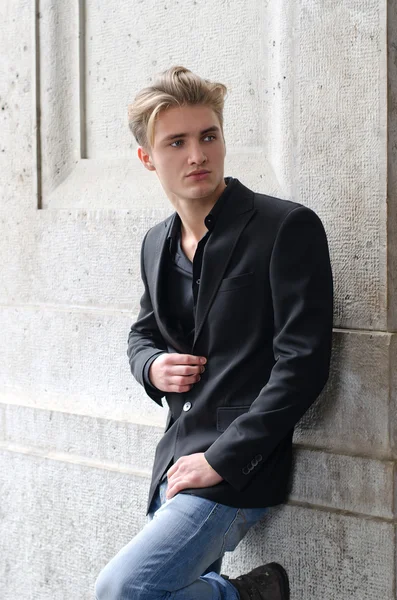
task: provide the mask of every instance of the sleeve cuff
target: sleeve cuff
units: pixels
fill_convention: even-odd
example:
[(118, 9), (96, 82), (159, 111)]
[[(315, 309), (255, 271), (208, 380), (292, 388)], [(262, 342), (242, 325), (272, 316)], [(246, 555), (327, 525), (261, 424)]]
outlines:
[[(162, 351), (151, 356), (146, 362), (143, 369), (143, 382), (144, 388), (147, 394), (153, 399), (157, 401), (161, 399), (166, 393), (160, 390), (153, 385), (150, 380), (149, 373), (150, 368), (155, 359), (166, 352)], [(161, 402), (158, 403), (161, 404)]]
[(228, 483), (236, 490), (240, 492), (247, 486), (251, 478), (245, 476), (237, 471), (232, 467), (226, 473), (224, 462), (216, 460), (216, 456), (214, 452), (209, 449), (204, 453), (204, 455), (207, 461), (214, 470)]

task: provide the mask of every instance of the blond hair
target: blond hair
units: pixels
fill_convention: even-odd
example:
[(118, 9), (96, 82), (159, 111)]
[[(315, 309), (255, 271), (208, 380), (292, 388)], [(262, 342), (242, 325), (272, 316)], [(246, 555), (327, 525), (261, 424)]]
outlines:
[(133, 103), (128, 106), (128, 125), (138, 144), (146, 148), (154, 144), (154, 128), (156, 119), (161, 111), (174, 106), (203, 105), (210, 107), (214, 111), (218, 118), (223, 132), (223, 108), (227, 89), (225, 85), (204, 79), (182, 66), (174, 66), (160, 74), (152, 85), (141, 90), (137, 95)]

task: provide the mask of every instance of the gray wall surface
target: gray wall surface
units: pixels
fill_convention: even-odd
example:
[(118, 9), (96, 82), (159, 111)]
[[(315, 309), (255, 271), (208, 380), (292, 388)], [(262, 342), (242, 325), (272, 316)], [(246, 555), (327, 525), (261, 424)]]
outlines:
[(256, 190), (301, 202), (314, 209), (325, 223), (330, 245), (335, 282), (334, 349), (330, 379), (320, 398), (301, 421), (295, 436), (296, 464), (289, 503), (274, 509), (224, 561), (224, 572), (234, 576), (269, 560), (280, 560), (290, 572), (293, 600), (396, 600), (396, 539), (395, 466), (397, 458), (397, 275), (397, 13), (395, 0), (255, 0), (249, 3), (237, 0), (100, 1), (4, 0), (0, 4), (0, 538), (0, 597), (4, 600), (89, 600), (100, 568), (143, 526), (153, 451), (162, 434), (166, 411), (148, 399), (130, 374), (126, 352), (128, 332), (138, 310), (140, 294), (139, 251), (143, 235), (149, 227), (172, 211), (158, 182), (137, 163), (135, 143), (127, 127), (127, 106), (137, 91), (163, 69), (180, 63), (208, 78), (225, 82), (229, 91), (225, 112), (227, 172)]

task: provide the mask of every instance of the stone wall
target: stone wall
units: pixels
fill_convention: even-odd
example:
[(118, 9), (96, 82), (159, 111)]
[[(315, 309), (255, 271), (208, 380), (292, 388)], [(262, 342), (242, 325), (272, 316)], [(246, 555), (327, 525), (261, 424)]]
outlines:
[(224, 561), (224, 571), (234, 576), (268, 560), (281, 560), (291, 572), (293, 598), (307, 600), (391, 600), (395, 597), (395, 499), (397, 352), (396, 330), (397, 252), (396, 166), (397, 112), (396, 2), (375, 0), (324, 0), (186, 1), (59, 2), (52, 0), (7, 0), (0, 4), (0, 258), (0, 457), (0, 596), (5, 600), (63, 600), (92, 598), (95, 578), (102, 566), (142, 527), (154, 448), (165, 422), (165, 411), (146, 398), (130, 374), (126, 352), (128, 330), (137, 313), (140, 295), (139, 250), (144, 231), (171, 211), (158, 182), (137, 163), (134, 141), (127, 127), (127, 105), (137, 90), (171, 64), (183, 64), (206, 77), (224, 82), (230, 90), (224, 117), (228, 156), (226, 172), (256, 190), (299, 201), (315, 210), (324, 222), (330, 242), (336, 290), (334, 348), (330, 380), (316, 405), (305, 415), (296, 433), (296, 466), (290, 502), (272, 511)]

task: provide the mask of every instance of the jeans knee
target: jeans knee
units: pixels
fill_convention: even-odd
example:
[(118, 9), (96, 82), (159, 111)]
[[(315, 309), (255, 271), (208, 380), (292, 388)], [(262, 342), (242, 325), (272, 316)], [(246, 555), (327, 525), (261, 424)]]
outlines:
[(111, 570), (105, 567), (99, 574), (95, 583), (95, 596), (96, 600), (122, 600), (128, 597), (126, 593), (126, 583), (118, 576), (116, 578), (114, 570)]

